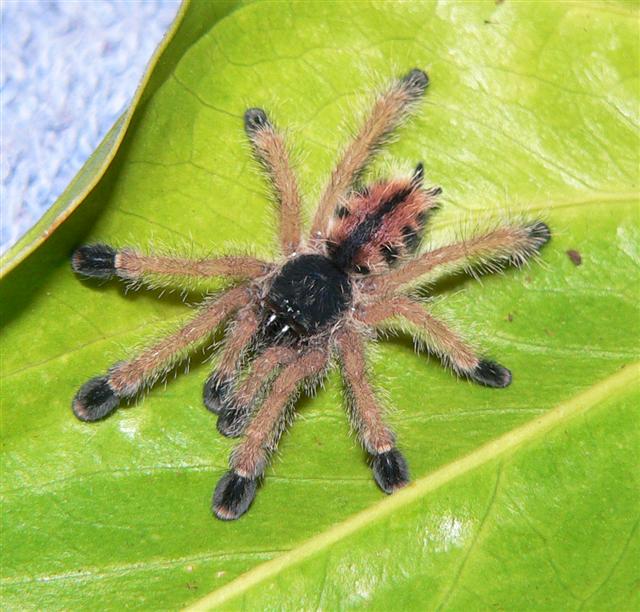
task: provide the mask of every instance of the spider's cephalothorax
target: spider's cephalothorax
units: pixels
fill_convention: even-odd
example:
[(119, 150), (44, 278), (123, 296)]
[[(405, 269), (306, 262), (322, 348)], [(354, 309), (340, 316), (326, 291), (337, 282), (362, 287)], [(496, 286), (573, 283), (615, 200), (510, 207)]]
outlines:
[(282, 136), (259, 108), (245, 112), (245, 129), (258, 159), (268, 171), (279, 207), (281, 261), (271, 263), (240, 255), (196, 260), (142, 254), (132, 249), (117, 249), (101, 244), (81, 246), (71, 257), (75, 272), (98, 278), (116, 276), (134, 283), (174, 284), (181, 279), (226, 276), (237, 282), (219, 296), (205, 300), (196, 314), (179, 330), (81, 386), (71, 405), (79, 420), (99, 421), (167, 372), (191, 350), (208, 342), (216, 328), (231, 319), (218, 364), (204, 386), (204, 404), (218, 416), (218, 428), (225, 436), (245, 436), (230, 457), (230, 470), (220, 479), (212, 499), (216, 517), (227, 520), (240, 517), (253, 501), (259, 481), (278, 442), (300, 389), (313, 390), (334, 361), (342, 371), (350, 415), (359, 438), (371, 458), (375, 481), (388, 494), (408, 483), (408, 467), (396, 444), (394, 435), (383, 420), (380, 404), (369, 381), (365, 357), (365, 344), (376, 328), (411, 325), (427, 348), (458, 374), (489, 387), (506, 387), (512, 380), (508, 369), (477, 354), (466, 342), (407, 292), (409, 286), (426, 279), (433, 280), (444, 272), (493, 270), (505, 265), (520, 265), (534, 255), (550, 238), (549, 229), (542, 221), (505, 225), (485, 234), (416, 255), (422, 235), (441, 189), (423, 187), (424, 169), (420, 163), (410, 176), (363, 185), (357, 182), (376, 149), (416, 104), (429, 84), (425, 73), (415, 68), (378, 97), (366, 122), (343, 154), (321, 195), (308, 238), (303, 238), (300, 218), (301, 200)]
[(289, 260), (273, 279), (263, 303), (264, 331), (276, 342), (289, 338), (300, 340), (312, 337), (324, 330), (341, 316), (351, 303), (351, 282), (347, 273), (330, 259), (320, 254), (303, 254)]

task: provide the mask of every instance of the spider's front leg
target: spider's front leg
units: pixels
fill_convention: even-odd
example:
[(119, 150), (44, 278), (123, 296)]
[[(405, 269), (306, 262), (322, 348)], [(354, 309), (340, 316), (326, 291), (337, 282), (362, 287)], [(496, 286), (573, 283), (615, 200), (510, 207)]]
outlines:
[(72, 269), (77, 273), (89, 277), (108, 279), (115, 276), (127, 281), (140, 282), (155, 286), (178, 284), (192, 278), (206, 279), (221, 276), (249, 279), (257, 278), (269, 271), (271, 264), (248, 256), (225, 256), (214, 258), (193, 259), (152, 255), (144, 255), (130, 248), (116, 249), (106, 244), (90, 244), (82, 246), (75, 250), (71, 258)]
[(409, 475), (406, 461), (395, 445), (395, 436), (382, 419), (381, 408), (368, 380), (364, 346), (357, 332), (345, 328), (338, 338), (338, 348), (343, 366), (343, 374), (348, 393), (348, 398), (352, 422), (364, 448), (372, 456), (372, 467), (375, 480), (382, 490), (389, 494), (409, 483)]
[(251, 364), (248, 376), (239, 384), (238, 388), (226, 397), (224, 408), (219, 415), (217, 423), (217, 430), (226, 437), (236, 437), (242, 434), (247, 424), (252, 410), (257, 404), (265, 388), (268, 388), (270, 381), (279, 368), (291, 362), (297, 355), (297, 350), (284, 346), (272, 346), (256, 357)]
[(252, 345), (259, 326), (258, 318), (252, 305), (248, 305), (240, 311), (226, 337), (223, 351), (217, 367), (212, 373), (205, 383), (203, 391), (203, 401), (208, 410), (216, 414), (221, 414), (226, 408), (232, 389), (232, 385), (243, 356)]
[(248, 298), (248, 291), (246, 287), (241, 286), (230, 290), (214, 301), (205, 305), (185, 326), (145, 350), (132, 360), (116, 364), (107, 374), (91, 379), (82, 386), (74, 398), (72, 405), (73, 412), (82, 421), (97, 421), (107, 416), (119, 406), (121, 400), (132, 398), (146, 385), (150, 384), (167, 371), (188, 351), (193, 349), (206, 340), (223, 321), (246, 302)]
[[(512, 379), (511, 372), (502, 365), (481, 357), (451, 329), (444, 323), (429, 313), (422, 304), (406, 296), (394, 296), (388, 299), (363, 307), (356, 314), (356, 318), (364, 324), (374, 327), (384, 325), (386, 321), (401, 318), (409, 322), (415, 330), (415, 336), (425, 343), (428, 349), (439, 357), (447, 365), (453, 368), (455, 372), (485, 386), (496, 388), (508, 387)], [(393, 327), (393, 321), (389, 324)]]
[(311, 350), (283, 368), (276, 378), (270, 391), (256, 414), (246, 428), (244, 440), (234, 450), (230, 459), (231, 470), (224, 475), (216, 487), (213, 498), (213, 510), (216, 516), (223, 520), (233, 520), (245, 513), (255, 496), (258, 480), (262, 475), (267, 465), (270, 455), (274, 452), (285, 425), (287, 408), (292, 403), (292, 397), (305, 379), (313, 379), (319, 377), (327, 364), (328, 354), (327, 350)]

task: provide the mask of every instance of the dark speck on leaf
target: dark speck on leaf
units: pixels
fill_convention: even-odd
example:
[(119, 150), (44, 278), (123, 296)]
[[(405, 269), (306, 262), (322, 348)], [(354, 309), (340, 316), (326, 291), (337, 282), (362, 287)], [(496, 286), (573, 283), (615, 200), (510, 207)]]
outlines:
[(572, 263), (576, 266), (580, 266), (582, 263), (582, 257), (580, 253), (576, 250), (572, 249), (566, 251), (567, 256), (568, 256)]
[(512, 313), (508, 313), (507, 317), (507, 321), (510, 322), (512, 322), (514, 318), (514, 317)]

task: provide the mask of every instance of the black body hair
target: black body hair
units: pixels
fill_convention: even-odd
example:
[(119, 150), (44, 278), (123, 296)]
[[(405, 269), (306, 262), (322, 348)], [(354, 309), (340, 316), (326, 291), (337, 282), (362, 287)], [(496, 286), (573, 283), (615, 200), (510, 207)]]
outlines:
[(409, 481), (409, 476), (408, 467), (405, 459), (398, 449), (392, 447), (392, 449), (374, 456), (372, 460), (372, 467), (375, 480), (381, 489), (386, 493), (391, 494), (394, 490), (406, 485)]
[(108, 245), (102, 244), (91, 244), (82, 246), (75, 250), (72, 256), (71, 261), (72, 267), (75, 272), (90, 277), (108, 279), (116, 274), (115, 262), (116, 250)]
[(233, 520), (244, 514), (253, 501), (256, 493), (257, 485), (257, 480), (248, 478), (241, 476), (233, 471), (228, 471), (219, 482), (214, 492), (212, 503), (213, 510), (217, 517), (222, 520)]
[(273, 281), (265, 301), (265, 332), (270, 339), (303, 338), (313, 335), (324, 328), (339, 317), (349, 305), (351, 298), (351, 283), (347, 274), (330, 259), (321, 255), (301, 255), (287, 263)]

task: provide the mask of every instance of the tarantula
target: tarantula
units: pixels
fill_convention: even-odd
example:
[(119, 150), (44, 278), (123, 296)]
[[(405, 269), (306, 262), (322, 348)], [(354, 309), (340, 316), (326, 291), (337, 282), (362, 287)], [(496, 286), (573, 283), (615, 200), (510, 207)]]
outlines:
[(298, 393), (305, 387), (310, 393), (322, 380), (334, 358), (341, 367), (351, 419), (358, 437), (371, 458), (372, 470), (378, 486), (389, 495), (409, 482), (407, 463), (397, 447), (394, 434), (385, 423), (367, 372), (365, 345), (381, 325), (409, 324), (429, 350), (460, 375), (489, 387), (506, 387), (512, 381), (509, 369), (480, 356), (421, 303), (407, 294), (409, 285), (445, 272), (465, 271), (479, 265), (492, 269), (507, 264), (521, 265), (550, 239), (549, 227), (540, 221), (507, 225), (471, 239), (416, 255), (426, 223), (436, 208), (440, 187), (423, 187), (423, 165), (419, 163), (411, 176), (361, 185), (361, 173), (379, 146), (422, 97), (429, 83), (426, 73), (415, 68), (378, 97), (363, 126), (344, 152), (321, 195), (308, 239), (302, 236), (301, 199), (283, 136), (260, 108), (251, 108), (244, 115), (244, 128), (257, 157), (268, 173), (279, 208), (279, 239), (283, 258), (273, 263), (246, 256), (226, 256), (196, 260), (142, 254), (130, 248), (118, 249), (102, 244), (82, 245), (72, 255), (72, 267), (78, 274), (105, 279), (116, 276), (124, 280), (154, 285), (167, 279), (229, 277), (236, 283), (225, 291), (204, 301), (195, 316), (184, 326), (127, 361), (115, 364), (106, 374), (87, 381), (72, 400), (73, 413), (84, 422), (102, 419), (171, 369), (186, 352), (208, 341), (218, 326), (232, 318), (218, 364), (204, 385), (204, 405), (218, 416), (217, 429), (226, 436), (245, 436), (230, 456), (230, 470), (219, 480), (213, 496), (213, 511), (219, 519), (233, 520), (245, 513), (255, 497), (257, 485), (280, 438)]

